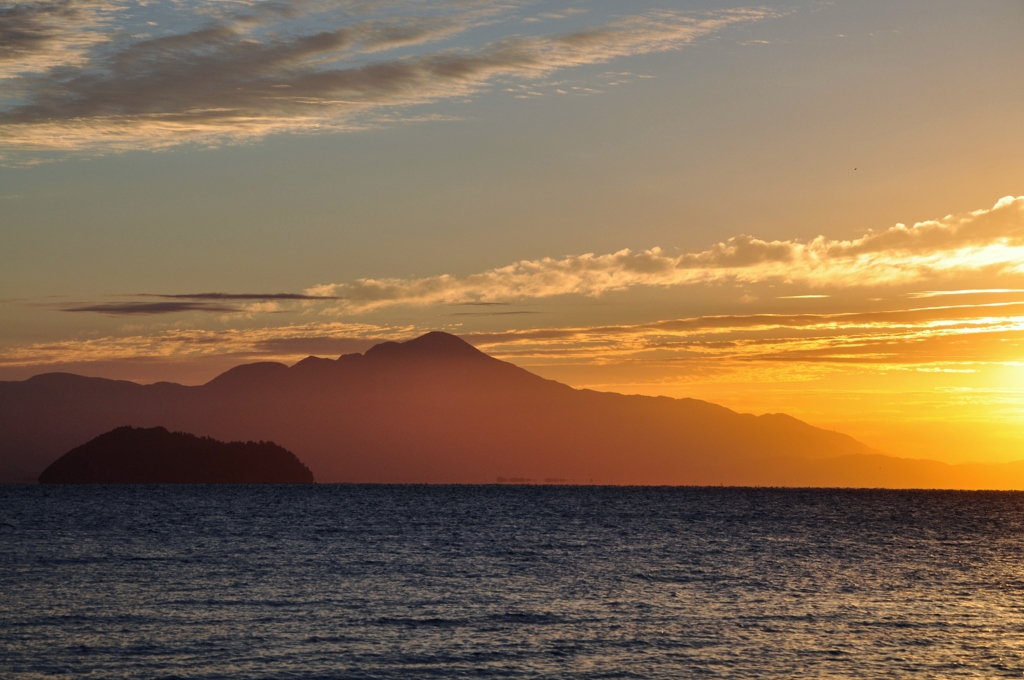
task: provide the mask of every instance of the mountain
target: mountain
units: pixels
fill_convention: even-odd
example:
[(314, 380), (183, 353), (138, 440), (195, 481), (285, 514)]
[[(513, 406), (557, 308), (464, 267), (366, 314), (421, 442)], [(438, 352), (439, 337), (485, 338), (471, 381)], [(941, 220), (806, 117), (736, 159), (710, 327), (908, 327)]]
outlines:
[(39, 482), (45, 484), (278, 484), (313, 483), (313, 475), (292, 453), (271, 442), (224, 442), (179, 432), (170, 432), (163, 427), (135, 428), (126, 426), (117, 428), (73, 449), (48, 466), (39, 477)]
[(164, 383), (149, 385), (56, 373), (40, 375), (21, 382), (0, 382), (0, 468), (37, 473), (70, 448), (117, 426), (153, 427), (159, 425), (225, 440), (272, 440), (301, 456), (320, 482), (492, 483), (498, 480), (563, 480), (570, 483), (634, 484), (704, 484), (998, 488), (1024, 488), (1024, 466), (956, 466), (888, 457), (843, 434), (819, 429), (780, 413), (754, 416), (698, 400), (624, 395), (573, 389), (484, 354), (453, 335), (434, 332), (406, 342), (378, 344), (363, 354), (346, 354), (335, 360), (310, 357), (292, 366), (266, 362), (239, 366), (198, 387)]

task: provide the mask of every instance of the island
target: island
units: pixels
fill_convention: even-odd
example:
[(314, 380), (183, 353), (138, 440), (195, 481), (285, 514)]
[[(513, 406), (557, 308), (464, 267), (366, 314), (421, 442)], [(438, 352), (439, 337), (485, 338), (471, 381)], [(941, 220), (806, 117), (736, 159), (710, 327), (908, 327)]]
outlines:
[(69, 451), (46, 468), (38, 478), (39, 484), (281, 484), (314, 483), (313, 474), (293, 453), (272, 442), (223, 442), (182, 432), (170, 432), (165, 427), (137, 428), (125, 426), (109, 431)]

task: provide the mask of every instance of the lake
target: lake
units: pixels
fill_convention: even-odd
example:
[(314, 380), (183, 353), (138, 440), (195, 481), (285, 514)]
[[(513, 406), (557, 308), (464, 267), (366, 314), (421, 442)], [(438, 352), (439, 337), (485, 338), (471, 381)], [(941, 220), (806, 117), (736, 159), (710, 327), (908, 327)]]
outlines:
[(66, 486), (0, 485), (0, 677), (32, 677), (503, 678), (713, 678), (1020, 677), (1024, 671), (1024, 493), (985, 492), (532, 486)]

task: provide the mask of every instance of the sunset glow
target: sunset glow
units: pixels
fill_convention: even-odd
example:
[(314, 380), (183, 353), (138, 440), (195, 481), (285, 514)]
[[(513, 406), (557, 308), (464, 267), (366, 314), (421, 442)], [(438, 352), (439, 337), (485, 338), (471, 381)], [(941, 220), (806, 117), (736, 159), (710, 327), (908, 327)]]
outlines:
[(0, 677), (572, 678), (875, 678), (1006, 677), (1024, 671), (1020, 573), (1024, 539), (1024, 2), (1019, 0), (187, 0), (0, 0)]
[(79, 1), (17, 5), (9, 47), (0, 53), (0, 285), (0, 381), (59, 371), (139, 381), (201, 384), (237, 364), (363, 352), (381, 340), (406, 340), (432, 330), (453, 332), (489, 354), (577, 388), (705, 399), (746, 413), (780, 412), (851, 435), (888, 454), (953, 462), (1024, 460), (1024, 146), (1018, 128), (1024, 90), (1005, 78), (1007, 65), (1021, 62), (1020, 7), (1011, 3), (983, 3), (983, 9), (900, 1), (884, 11), (812, 2), (772, 6), (642, 2), (625, 7), (596, 3), (236, 3), (114, 4)]

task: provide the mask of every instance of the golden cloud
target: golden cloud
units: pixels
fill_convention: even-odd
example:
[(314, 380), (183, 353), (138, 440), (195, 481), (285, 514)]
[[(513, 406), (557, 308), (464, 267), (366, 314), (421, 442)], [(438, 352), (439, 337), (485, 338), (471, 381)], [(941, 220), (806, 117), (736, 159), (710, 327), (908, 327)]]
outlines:
[(802, 286), (811, 289), (908, 285), (926, 281), (930, 284), (959, 275), (982, 272), (998, 277), (1024, 274), (1024, 196), (1003, 198), (990, 209), (918, 223), (908, 227), (902, 224), (849, 241), (833, 240), (820, 236), (810, 241), (766, 241), (741, 234), (700, 252), (672, 255), (657, 247), (639, 253), (626, 249), (610, 254), (592, 254), (524, 261), (464, 277), (444, 275), (414, 279), (361, 279), (351, 283), (317, 285), (307, 290), (308, 294), (343, 298), (334, 313), (358, 313), (395, 305), (418, 306), (535, 299), (564, 295), (596, 296), (637, 287), (671, 287), (718, 283), (755, 284), (769, 282)]

